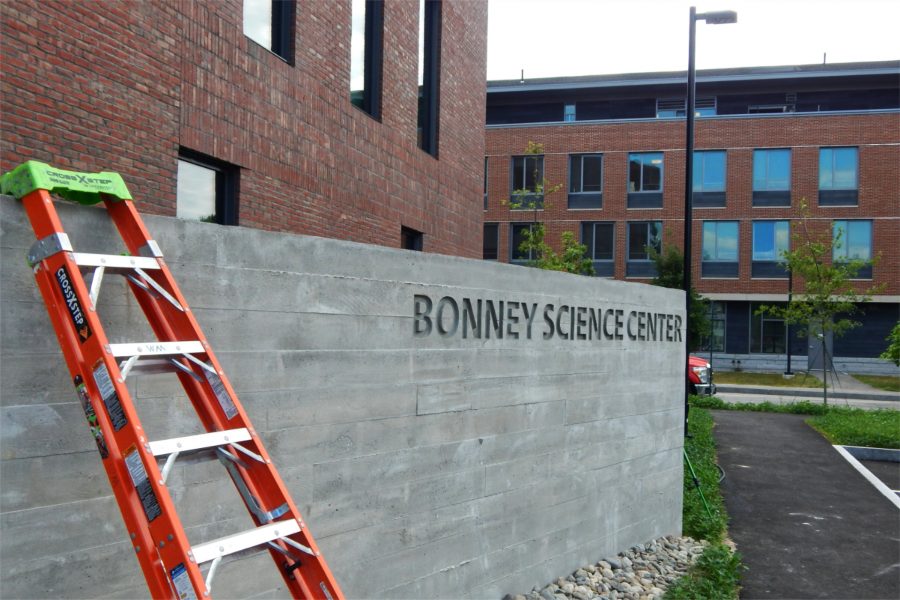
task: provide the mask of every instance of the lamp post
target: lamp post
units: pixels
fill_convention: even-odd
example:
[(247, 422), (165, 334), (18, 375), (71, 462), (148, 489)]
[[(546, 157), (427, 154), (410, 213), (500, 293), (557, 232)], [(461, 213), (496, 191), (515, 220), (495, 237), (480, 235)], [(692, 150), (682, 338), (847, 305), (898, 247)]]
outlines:
[(684, 433), (688, 435), (688, 419), (690, 384), (690, 340), (689, 336), (690, 326), (692, 266), (691, 246), (692, 240), (692, 203), (694, 136), (696, 69), (695, 71), (695, 34), (697, 21), (704, 21), (708, 24), (728, 24), (737, 22), (737, 13), (733, 11), (718, 11), (697, 14), (695, 7), (690, 7), (688, 68), (687, 79), (685, 198), (683, 272), (683, 286), (686, 293), (685, 316), (685, 347), (686, 353)]

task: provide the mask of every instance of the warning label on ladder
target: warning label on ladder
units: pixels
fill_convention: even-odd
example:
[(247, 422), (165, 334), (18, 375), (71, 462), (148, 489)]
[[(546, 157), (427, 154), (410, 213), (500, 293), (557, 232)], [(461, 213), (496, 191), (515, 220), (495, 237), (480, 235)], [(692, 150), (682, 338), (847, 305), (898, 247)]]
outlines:
[(178, 600), (198, 600), (193, 588), (187, 570), (182, 562), (170, 571), (170, 577), (176, 592), (176, 596)]
[(236, 416), (238, 412), (234, 402), (228, 393), (222, 380), (215, 372), (211, 363), (206, 363), (210, 366), (205, 372), (206, 377), (224, 413), (229, 420)]
[(100, 393), (108, 414), (115, 430), (118, 431), (127, 424), (127, 420), (107, 368), (101, 360), (95, 367), (93, 373), (95, 381)]
[(132, 446), (125, 453), (124, 458), (126, 465), (149, 522), (161, 515), (161, 509), (150, 482), (146, 470), (136, 447)]

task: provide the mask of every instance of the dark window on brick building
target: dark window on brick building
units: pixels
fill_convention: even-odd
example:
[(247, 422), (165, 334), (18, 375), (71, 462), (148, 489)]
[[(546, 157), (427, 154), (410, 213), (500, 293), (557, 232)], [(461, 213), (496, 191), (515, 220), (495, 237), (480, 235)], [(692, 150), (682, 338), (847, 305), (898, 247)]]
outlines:
[(488, 210), (488, 157), (484, 157), (483, 187), (483, 199), (484, 203), (483, 206), (484, 210)]
[(418, 113), (417, 126), (419, 147), (435, 157), (438, 153), (438, 122), (440, 62), (441, 0), (420, 0), (419, 21), (418, 100)]
[(416, 251), (422, 251), (424, 247), (424, 237), (423, 233), (414, 229), (402, 225), (401, 230), (401, 248), (404, 249)]
[(499, 223), (484, 223), (483, 234), (483, 259), (488, 260), (498, 260), (499, 240)]
[(575, 154), (570, 156), (568, 205), (569, 209), (594, 208), (602, 208), (602, 191), (603, 185), (602, 154)]
[(351, 23), (351, 63), (350, 84), (351, 102), (374, 118), (380, 119), (381, 111), (381, 96), (383, 41), (383, 0), (353, 0)]
[(615, 222), (582, 222), (581, 227), (581, 241), (587, 248), (587, 256), (592, 260), (596, 275), (603, 277), (610, 277), (614, 276)]
[(865, 263), (856, 274), (856, 279), (872, 279), (873, 242), (872, 220), (835, 220), (832, 227), (833, 237), (832, 244), (833, 262), (865, 261)]
[(295, 0), (243, 0), (243, 30), (245, 35), (260, 45), (268, 49), (289, 63), (293, 64), (293, 57), (295, 9)]
[(730, 278), (737, 277), (739, 272), (739, 259), (738, 252), (739, 232), (738, 221), (704, 221), (702, 232), (702, 277), (717, 278), (715, 277)]
[(628, 253), (626, 264), (626, 277), (654, 277), (656, 273), (655, 263), (651, 260), (648, 248), (652, 248), (657, 252), (661, 252), (662, 221), (651, 221), (647, 222), (628, 222), (628, 237), (627, 241)]
[(225, 225), (238, 225), (238, 191), (239, 169), (233, 165), (183, 148), (179, 155), (177, 171), (176, 216), (185, 219), (219, 223)]
[(538, 258), (537, 252), (533, 249), (529, 249), (523, 250), (521, 246), (526, 239), (526, 233), (534, 227), (534, 223), (510, 223), (510, 262), (515, 263), (522, 264), (528, 261)]
[(753, 222), (751, 278), (787, 278), (788, 274), (785, 264), (783, 253), (789, 250), (790, 242), (790, 225), (788, 220), (766, 220)]
[(651, 153), (629, 153), (629, 182), (627, 204), (627, 208), (661, 208), (663, 197), (662, 193), (663, 185), (663, 154), (658, 152)]
[(510, 209), (526, 210), (543, 207), (543, 194), (538, 193), (539, 186), (543, 185), (544, 169), (544, 157), (540, 155), (528, 155), (524, 156), (512, 156), (511, 161), (510, 194)]

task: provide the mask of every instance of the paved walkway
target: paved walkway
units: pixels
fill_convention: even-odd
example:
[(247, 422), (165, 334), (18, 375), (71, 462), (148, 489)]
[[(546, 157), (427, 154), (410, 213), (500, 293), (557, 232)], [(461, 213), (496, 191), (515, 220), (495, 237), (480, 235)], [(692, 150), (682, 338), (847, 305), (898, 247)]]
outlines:
[(808, 598), (861, 599), (900, 598), (900, 512), (839, 455), (828, 442), (804, 422), (805, 416), (713, 410), (720, 463), (726, 474), (722, 490), (731, 520), (729, 530), (748, 569), (743, 576), (742, 598)]

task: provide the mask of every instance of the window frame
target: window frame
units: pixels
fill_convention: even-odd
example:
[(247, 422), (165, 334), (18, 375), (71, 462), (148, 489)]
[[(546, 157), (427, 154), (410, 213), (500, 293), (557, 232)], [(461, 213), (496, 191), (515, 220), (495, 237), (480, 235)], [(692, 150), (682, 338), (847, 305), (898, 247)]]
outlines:
[[(627, 179), (627, 208), (631, 209), (650, 208), (663, 208), (664, 181), (665, 175), (665, 153), (661, 151), (653, 151), (651, 152), (629, 152), (627, 159), (628, 174)], [(659, 162), (659, 189), (646, 190), (644, 184), (646, 165), (648, 161), (653, 162), (658, 156)], [(640, 166), (640, 189), (632, 190), (632, 165), (636, 161)]]
[[(776, 355), (785, 354), (789, 343), (789, 331), (788, 326), (784, 319), (774, 317), (768, 314), (756, 314), (759, 307), (770, 303), (750, 302), (749, 343), (749, 354), (767, 354)], [(765, 346), (765, 332), (767, 323), (780, 323), (779, 336), (783, 343), (783, 347), (779, 350), (768, 351), (763, 349)]]
[[(543, 183), (544, 175), (544, 154), (527, 154), (525, 155), (515, 155), (510, 157), (510, 210), (518, 211), (523, 210), (543, 210), (544, 193), (536, 193), (538, 185)], [(533, 188), (527, 188), (528, 170), (528, 160), (537, 160), (537, 173)], [(521, 178), (522, 187), (517, 187), (517, 172), (518, 168), (516, 164), (517, 160), (522, 160), (521, 173)], [(526, 205), (516, 206), (512, 202), (521, 202)]]
[[(645, 233), (648, 243), (644, 246), (656, 246), (657, 251), (662, 251), (663, 235), (662, 221), (658, 220), (642, 220), (640, 221), (626, 221), (626, 278), (653, 278), (656, 274), (655, 264), (645, 250), (644, 254), (644, 258), (632, 258), (631, 248), (632, 242), (632, 230), (634, 227), (641, 226), (645, 227)], [(648, 229), (653, 225), (657, 230), (656, 238), (657, 244), (650, 244), (654, 237)]]
[[(857, 206), (859, 193), (859, 148), (855, 146), (831, 146), (819, 148), (818, 202), (820, 206)], [(852, 151), (854, 164), (853, 175), (853, 185), (849, 187), (834, 187), (834, 178), (836, 153), (840, 151)], [(831, 185), (823, 188), (823, 159), (826, 153), (831, 154)]]
[[(792, 165), (793, 155), (792, 148), (756, 148), (753, 152), (751, 171), (752, 189), (752, 206), (757, 207), (787, 207), (791, 206), (792, 178)], [(781, 184), (770, 183), (769, 173), (772, 169), (772, 157), (786, 155), (787, 159), (787, 175), (785, 187), (776, 187)], [(757, 171), (758, 157), (765, 157), (765, 175), (762, 179), (757, 177)], [(761, 186), (757, 186), (760, 180), (766, 182)]]
[[(240, 169), (236, 166), (226, 162), (192, 150), (181, 147), (176, 161), (189, 163), (215, 172), (215, 210), (213, 222), (221, 225), (232, 226), (239, 226), (239, 189)], [(177, 185), (176, 180), (176, 212), (178, 204)], [(176, 179), (177, 177), (177, 162), (176, 164)]]
[[(498, 222), (483, 222), (483, 248), (482, 259), (484, 260), (499, 261), (499, 231), (500, 227)], [(492, 237), (494, 242), (493, 246), (494, 256), (492, 257), (487, 256), (488, 252), (488, 247), (487, 243), (488, 237), (488, 232), (489, 228), (493, 228), (493, 233)]]
[[(363, 27), (363, 89), (354, 91), (352, 78), (354, 57), (353, 34), (353, 2), (351, 2), (351, 77), (350, 84), (351, 104), (364, 112), (376, 120), (381, 121), (383, 60), (383, 37), (384, 23), (383, 0), (361, 0), (365, 11)], [(361, 92), (361, 102), (357, 103), (353, 96), (354, 92)]]
[[(694, 152), (694, 163), (691, 200), (693, 208), (720, 208), (726, 206), (727, 184), (727, 151), (723, 149), (710, 149), (708, 150), (698, 150)], [(721, 162), (722, 180), (721, 189), (706, 189), (703, 183), (703, 177), (707, 169), (707, 159), (713, 156), (721, 156)], [(697, 187), (696, 177), (700, 177), (700, 188)]]
[[(874, 254), (874, 223), (872, 219), (836, 219), (832, 221), (832, 259), (833, 263), (844, 263), (854, 260), (862, 260), (865, 264), (859, 271), (854, 279), (861, 280), (869, 280), (873, 278), (873, 267), (872, 262)], [(868, 257), (864, 258), (854, 258), (849, 256), (850, 238), (851, 233), (850, 228), (850, 223), (866, 224), (868, 237), (867, 243)], [(843, 245), (837, 246), (836, 241), (839, 225), (842, 223), (846, 224), (844, 229), (845, 233)], [(841, 249), (845, 250), (839, 254)]]
[[(581, 243), (587, 245), (587, 257), (591, 260), (595, 270), (596, 275), (602, 277), (614, 277), (616, 253), (616, 221), (583, 221), (581, 224)], [(601, 227), (610, 229), (608, 239), (609, 239), (611, 248), (611, 254), (609, 258), (596, 258), (596, 242), (600, 237), (597, 230)]]
[[(740, 220), (707, 220), (702, 222), (701, 253), (701, 278), (737, 278), (739, 274), (740, 248)], [(724, 232), (720, 234), (719, 229), (726, 225), (732, 227), (735, 235), (734, 240), (734, 259), (719, 257), (719, 249), (720, 239), (726, 237)], [(707, 232), (710, 227), (714, 227), (715, 246), (713, 256), (708, 259), (707, 238)]]
[(422, 84), (419, 88), (417, 119), (417, 146), (434, 157), (438, 158), (440, 75), (440, 60), (442, 17), (442, 5), (440, 0), (420, 0), (420, 54), (418, 58), (423, 70)]
[(257, 45), (265, 49), (290, 65), (294, 66), (295, 40), (296, 0), (271, 0), (271, 19), (269, 29), (271, 36), (271, 41), (269, 46), (247, 33), (246, 28), (246, 11), (249, 4), (244, 0), (243, 5), (244, 14), (242, 14), (242, 31), (245, 37)]
[(538, 258), (533, 249), (529, 250), (529, 256), (524, 258), (516, 256), (519, 251), (515, 244), (516, 235), (515, 233), (517, 229), (532, 229), (538, 224), (534, 222), (509, 222), (509, 264), (525, 265)]
[[(605, 183), (604, 155), (600, 153), (574, 153), (569, 155), (568, 168), (568, 193), (567, 200), (569, 209), (603, 209), (603, 190)], [(584, 188), (585, 158), (594, 158), (599, 159), (599, 168), (600, 190), (585, 192)], [(576, 187), (574, 177), (576, 160), (580, 163), (580, 181)]]
[[(786, 264), (779, 251), (790, 251), (791, 245), (791, 238), (790, 219), (768, 219), (766, 220), (753, 220), (751, 228), (751, 279), (785, 279), (789, 277), (789, 272)], [(758, 241), (761, 236), (758, 233), (758, 227), (771, 224), (773, 228), (771, 238), (773, 242), (772, 258), (761, 258), (762, 252), (758, 253)], [(778, 228), (783, 224), (787, 229), (786, 247), (779, 248), (778, 241), (779, 237)]]

